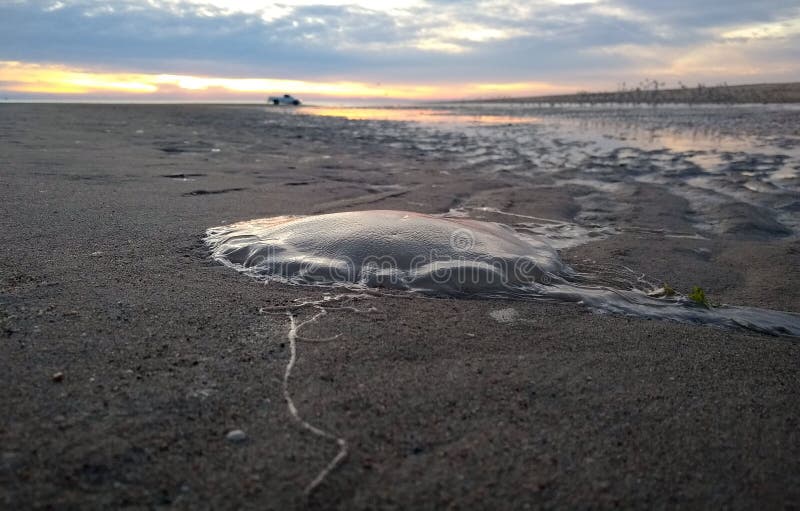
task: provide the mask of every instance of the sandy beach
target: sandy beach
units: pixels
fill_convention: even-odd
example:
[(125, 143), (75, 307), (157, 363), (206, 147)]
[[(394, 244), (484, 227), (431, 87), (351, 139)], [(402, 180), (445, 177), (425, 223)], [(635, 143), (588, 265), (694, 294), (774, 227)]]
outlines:
[[(380, 209), (438, 214), (456, 211), (475, 219), (524, 225), (556, 243), (566, 264), (612, 278), (625, 268), (628, 281), (667, 282), (682, 293), (701, 285), (713, 302), (800, 313), (800, 162), (800, 110), (759, 107), (658, 110), (549, 109), (520, 111), (518, 106), (471, 105), (425, 114), (425, 123), (407, 123), (402, 112), (354, 112), (348, 120), (332, 112), (239, 105), (121, 105), (0, 104), (0, 444), (0, 507), (11, 509), (177, 508), (182, 509), (370, 509), (681, 508), (790, 509), (800, 506), (800, 347), (796, 337), (592, 312), (581, 304), (520, 300), (435, 298), (396, 291), (356, 297), (304, 327), (288, 389), (303, 419), (347, 442), (347, 458), (306, 497), (303, 491), (339, 451), (335, 442), (305, 431), (288, 413), (282, 386), (289, 356), (289, 317), (274, 308), (320, 299), (330, 290), (259, 282), (212, 261), (203, 239), (207, 228), (255, 218)], [(313, 316), (315, 308), (297, 309), (298, 322)], [(225, 438), (232, 429), (246, 433), (242, 442)], [(342, 334), (331, 342), (308, 342)]]

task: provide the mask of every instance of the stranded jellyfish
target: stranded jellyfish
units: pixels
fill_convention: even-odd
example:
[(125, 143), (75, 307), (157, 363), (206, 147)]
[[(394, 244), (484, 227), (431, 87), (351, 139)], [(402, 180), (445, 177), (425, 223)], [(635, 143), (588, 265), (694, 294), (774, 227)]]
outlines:
[(745, 328), (777, 335), (800, 335), (800, 314), (745, 307), (723, 306), (709, 308), (680, 295), (656, 299), (637, 289), (618, 289), (592, 284), (593, 280), (575, 272), (562, 262), (557, 252), (544, 239), (518, 232), (502, 224), (400, 211), (376, 210), (305, 216), (284, 216), (247, 221), (208, 229), (206, 240), (216, 261), (258, 279), (301, 285), (386, 288), (412, 291), (441, 296), (508, 297), (523, 299), (543, 299), (581, 303), (595, 311), (641, 317)]
[(547, 282), (564, 271), (557, 252), (544, 242), (533, 238), (524, 238), (505, 225), (462, 218), (446, 218), (410, 212), (379, 210), (337, 213), (302, 217), (285, 216), (244, 222), (208, 230), (207, 240), (213, 251), (213, 258), (257, 278), (309, 285), (356, 285), (413, 290), (438, 295), (468, 295), (480, 296), (520, 292), (539, 282)]

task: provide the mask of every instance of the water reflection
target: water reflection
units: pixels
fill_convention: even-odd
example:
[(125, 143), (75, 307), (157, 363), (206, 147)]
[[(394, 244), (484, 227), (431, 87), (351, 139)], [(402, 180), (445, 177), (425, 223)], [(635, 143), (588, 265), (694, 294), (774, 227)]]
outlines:
[(297, 113), (331, 117), (339, 117), (351, 120), (366, 120), (411, 122), (424, 124), (479, 125), (491, 125), (524, 124), (538, 122), (537, 118), (477, 113), (464, 113), (448, 109), (387, 107), (383, 108), (365, 107), (306, 107)]
[(760, 145), (757, 137), (741, 135), (727, 135), (712, 126), (703, 125), (683, 127), (665, 125), (661, 126), (653, 126), (630, 119), (578, 118), (563, 117), (550, 119), (555, 128), (582, 139), (589, 140), (607, 148), (622, 147), (631, 145), (640, 149), (651, 150), (665, 149), (672, 151), (730, 151), (753, 150)]
[[(742, 115), (734, 115), (734, 122), (720, 123), (718, 117), (726, 111), (713, 107), (693, 108), (665, 107), (658, 109), (650, 107), (624, 108), (547, 108), (540, 105), (474, 104), (456, 104), (425, 107), (344, 107), (310, 106), (292, 112), (296, 114), (343, 118), (350, 120), (389, 121), (452, 129), (487, 126), (537, 125), (550, 135), (595, 144), (600, 150), (631, 146), (646, 150), (729, 152), (751, 152), (777, 146), (785, 153), (800, 157), (800, 137), (791, 136), (773, 140), (741, 123), (750, 113), (742, 109)], [(777, 110), (783, 114), (797, 113), (796, 109)]]

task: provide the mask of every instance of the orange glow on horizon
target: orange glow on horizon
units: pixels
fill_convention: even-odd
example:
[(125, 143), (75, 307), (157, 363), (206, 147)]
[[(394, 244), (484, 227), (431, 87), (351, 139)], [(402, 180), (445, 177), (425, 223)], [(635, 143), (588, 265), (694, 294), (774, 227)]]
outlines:
[(548, 94), (560, 92), (568, 92), (567, 88), (541, 82), (503, 83), (473, 83), (436, 85), (380, 84), (376, 85), (357, 81), (315, 81), (262, 78), (233, 78), (164, 74), (97, 72), (71, 68), (59, 65), (49, 65), (10, 61), (0, 61), (0, 90), (21, 93), (64, 95), (121, 94), (136, 97), (151, 96), (156, 99), (161, 95), (176, 93), (189, 99), (209, 94), (231, 98), (289, 92), (298, 96), (307, 95), (319, 97), (376, 99), (383, 98), (414, 100), (455, 99), (479, 95), (484, 97), (512, 93), (518, 94)]

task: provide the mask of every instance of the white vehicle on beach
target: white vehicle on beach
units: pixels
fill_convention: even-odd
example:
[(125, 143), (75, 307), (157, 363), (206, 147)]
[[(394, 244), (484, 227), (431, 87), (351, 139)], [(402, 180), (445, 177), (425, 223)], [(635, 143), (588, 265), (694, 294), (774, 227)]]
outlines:
[(288, 94), (284, 94), (283, 96), (270, 96), (268, 99), (268, 103), (272, 103), (274, 105), (287, 105), (298, 106), (302, 103), (299, 100)]

